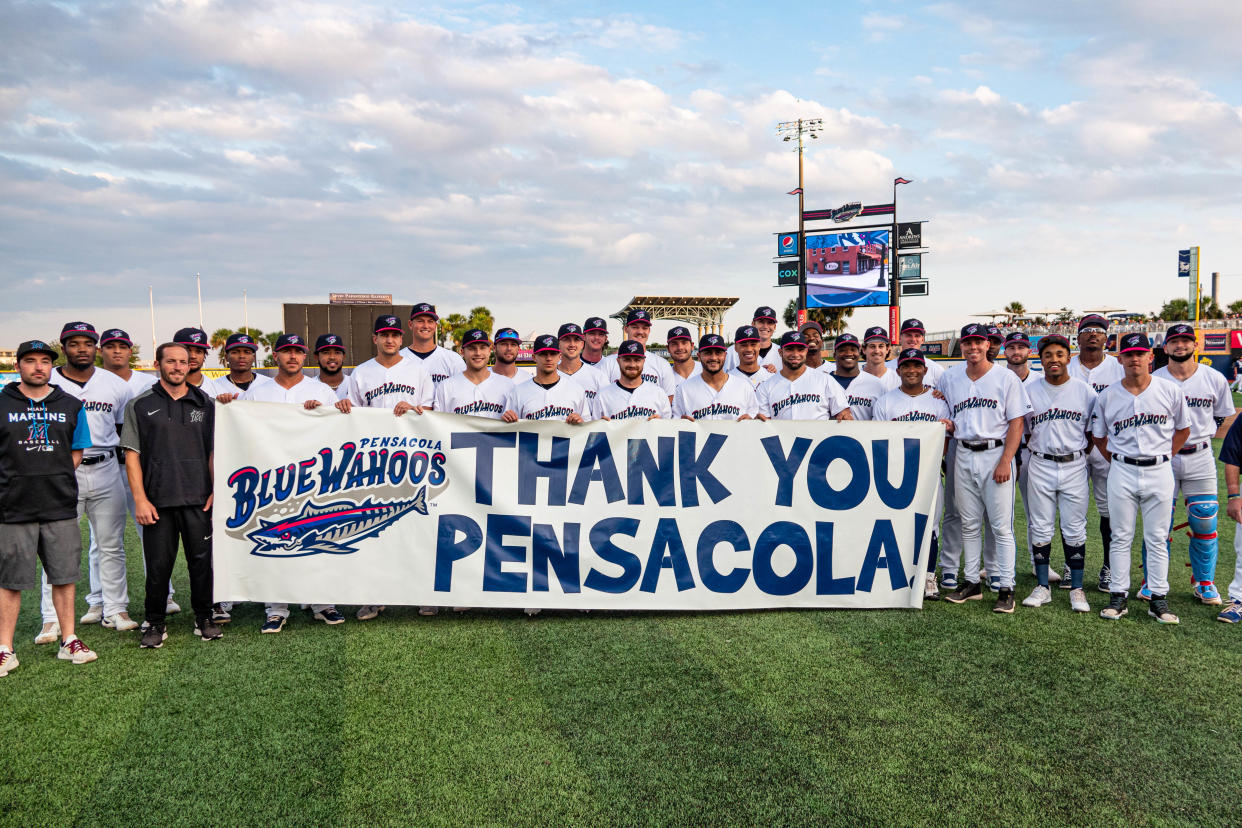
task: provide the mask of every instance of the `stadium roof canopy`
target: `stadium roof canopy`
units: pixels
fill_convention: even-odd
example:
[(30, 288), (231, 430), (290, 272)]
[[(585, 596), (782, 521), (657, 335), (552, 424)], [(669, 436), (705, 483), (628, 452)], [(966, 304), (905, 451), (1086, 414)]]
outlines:
[(738, 302), (738, 297), (689, 297), (667, 296), (635, 296), (626, 306), (611, 316), (623, 322), (631, 310), (646, 310), (653, 319), (669, 319), (695, 324), (701, 333), (723, 333), (725, 313)]

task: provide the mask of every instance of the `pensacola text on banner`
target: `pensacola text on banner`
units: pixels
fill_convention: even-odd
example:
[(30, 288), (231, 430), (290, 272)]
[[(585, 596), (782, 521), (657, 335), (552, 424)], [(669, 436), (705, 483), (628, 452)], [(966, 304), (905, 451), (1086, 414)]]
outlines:
[(430, 412), (397, 417), (389, 410), (354, 409), (352, 413), (268, 403), (236, 402), (218, 409), (215, 446), (214, 555), (216, 601), (652, 610), (710, 610), (789, 607), (921, 607), (944, 438), (940, 423), (845, 423), (810, 421), (608, 421), (575, 426), (559, 422), (515, 423)]

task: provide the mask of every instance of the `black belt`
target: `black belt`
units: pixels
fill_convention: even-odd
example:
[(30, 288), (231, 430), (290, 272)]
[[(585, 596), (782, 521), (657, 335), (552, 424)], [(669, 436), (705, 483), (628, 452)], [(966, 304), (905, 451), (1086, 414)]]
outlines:
[(1126, 464), (1141, 467), (1152, 467), (1166, 462), (1170, 459), (1168, 455), (1163, 455), (1154, 457), (1136, 458), (1113, 455)]
[(1056, 455), (1039, 452), (1032, 452), (1033, 455), (1047, 461), (1058, 463), (1065, 463), (1070, 462), (1086, 454), (1086, 450), (1078, 450), (1068, 454)]
[(1210, 447), (1210, 442), (1204, 442), (1191, 446), (1184, 447), (1178, 451), (1178, 455), (1189, 455)]
[(991, 440), (977, 441), (959, 440), (958, 444), (972, 451), (984, 451), (1004, 446), (1004, 440)]
[(108, 449), (106, 453), (92, 456), (93, 457), (85, 458), (80, 462), (80, 466), (91, 466), (111, 459), (114, 455), (114, 449)]

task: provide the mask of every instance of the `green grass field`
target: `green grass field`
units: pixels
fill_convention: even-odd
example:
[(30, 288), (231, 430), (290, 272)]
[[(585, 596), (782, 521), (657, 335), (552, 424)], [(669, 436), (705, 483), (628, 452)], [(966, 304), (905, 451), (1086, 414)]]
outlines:
[[(1242, 629), (1215, 621), (1216, 610), (1192, 600), (1184, 567), (1186, 541), (1180, 532), (1174, 544), (1171, 605), (1183, 624), (1164, 628), (1139, 611), (1117, 624), (1070, 612), (1066, 592), (1057, 590), (1054, 605), (1005, 617), (991, 613), (991, 598), (961, 606), (931, 602), (924, 611), (784, 611), (696, 614), (547, 613), (533, 620), (508, 610), (419, 618), (411, 608), (390, 611), (376, 621), (328, 628), (297, 612), (281, 636), (260, 636), (261, 606), (243, 605), (219, 642), (194, 639), (182, 563), (175, 582), (187, 611), (171, 619), (169, 641), (159, 651), (139, 651), (136, 634), (85, 627), (82, 636), (101, 656), (93, 665), (72, 666), (30, 643), (39, 626), (36, 593), (27, 593), (18, 629), (19, 668), (0, 682), (5, 728), (0, 775), (2, 825), (242, 825), (855, 824), (1235, 824), (1242, 820)], [(1234, 566), (1233, 525), (1223, 522), (1218, 580), (1223, 593)], [(131, 527), (131, 607), (141, 617), (141, 568)], [(1093, 576), (1102, 558), (1092, 509), (1087, 571)], [(1019, 599), (1034, 583), (1020, 565)], [(1108, 600), (1092, 588), (1087, 595), (1098, 611)]]

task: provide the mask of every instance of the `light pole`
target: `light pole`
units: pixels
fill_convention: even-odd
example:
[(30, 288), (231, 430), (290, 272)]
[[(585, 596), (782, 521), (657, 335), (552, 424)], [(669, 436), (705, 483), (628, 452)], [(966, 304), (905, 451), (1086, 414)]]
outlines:
[(798, 186), (795, 191), (798, 196), (798, 245), (799, 265), (798, 323), (803, 322), (807, 305), (807, 299), (805, 255), (806, 245), (804, 226), (804, 196), (803, 153), (804, 147), (803, 136), (808, 135), (813, 139), (817, 138), (817, 132), (822, 131), (822, 119), (800, 119), (794, 121), (778, 123), (776, 130), (785, 142), (796, 139), (798, 158)]

